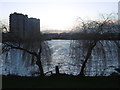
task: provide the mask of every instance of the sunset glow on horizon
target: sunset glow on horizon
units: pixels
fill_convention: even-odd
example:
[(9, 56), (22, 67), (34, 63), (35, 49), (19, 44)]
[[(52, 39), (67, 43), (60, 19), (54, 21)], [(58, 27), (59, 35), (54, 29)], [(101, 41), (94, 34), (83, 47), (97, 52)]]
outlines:
[(108, 0), (105, 1), (107, 2), (95, 2), (94, 0), (90, 0), (93, 2), (79, 2), (79, 0), (39, 0), (41, 1), (35, 0), (33, 1), (31, 0), (27, 2), (28, 1), (23, 1), (19, 2), (12, 0), (11, 0), (8, 2), (5, 0), (4, 1), (0, 1), (0, 10), (2, 13), (0, 15), (2, 21), (3, 19), (9, 21), (9, 14), (16, 12), (18, 13), (27, 14), (29, 18), (30, 17), (39, 18), (40, 20), (40, 24), (41, 30), (50, 30), (48, 29), (57, 30), (68, 30), (72, 28), (75, 24), (76, 19), (79, 17), (86, 20), (87, 19), (99, 19), (99, 15), (102, 14), (117, 13), (118, 9), (118, 5), (117, 1), (120, 1), (118, 0), (110, 0), (110, 2), (108, 2)]

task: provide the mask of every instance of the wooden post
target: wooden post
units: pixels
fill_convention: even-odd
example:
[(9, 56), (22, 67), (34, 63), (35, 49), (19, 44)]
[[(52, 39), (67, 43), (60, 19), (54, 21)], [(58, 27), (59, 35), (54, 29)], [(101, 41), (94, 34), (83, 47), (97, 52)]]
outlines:
[(59, 73), (59, 67), (57, 66), (56, 65), (55, 69), (57, 76)]

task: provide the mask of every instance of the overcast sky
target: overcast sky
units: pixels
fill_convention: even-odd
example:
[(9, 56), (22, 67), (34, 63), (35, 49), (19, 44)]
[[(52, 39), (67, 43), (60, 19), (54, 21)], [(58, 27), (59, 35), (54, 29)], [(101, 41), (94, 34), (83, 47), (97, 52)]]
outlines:
[(120, 0), (0, 0), (0, 20), (4, 20), (8, 21), (9, 17), (9, 14), (16, 12), (26, 14), (30, 17), (38, 18), (41, 20), (41, 24), (40, 24), (42, 29), (56, 29), (63, 30), (68, 29), (74, 26), (76, 18), (80, 17), (83, 19), (97, 19), (99, 18), (101, 14), (105, 14), (116, 13), (117, 15), (118, 9), (118, 1)]

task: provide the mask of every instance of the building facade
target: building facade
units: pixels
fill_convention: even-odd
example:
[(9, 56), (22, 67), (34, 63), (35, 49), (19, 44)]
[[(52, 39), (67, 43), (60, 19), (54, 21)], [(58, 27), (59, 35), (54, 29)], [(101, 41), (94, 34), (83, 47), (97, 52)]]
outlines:
[(118, 3), (118, 19), (120, 23), (120, 0)]
[(9, 18), (10, 23), (9, 21), (10, 25), (10, 32), (17, 36), (18, 37), (22, 39), (25, 39), (30, 38), (31, 35), (33, 37), (39, 35), (40, 33), (40, 20), (35, 18), (29, 18), (27, 17), (29, 16), (18, 13), (14, 12), (16, 13), (10, 14), (10, 20)]

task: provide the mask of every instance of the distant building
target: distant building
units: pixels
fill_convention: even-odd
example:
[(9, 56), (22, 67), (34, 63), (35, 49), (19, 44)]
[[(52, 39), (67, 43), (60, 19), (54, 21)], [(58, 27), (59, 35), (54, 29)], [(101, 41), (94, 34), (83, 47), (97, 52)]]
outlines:
[(14, 34), (20, 38), (23, 38), (24, 39), (39, 35), (40, 33), (40, 20), (35, 18), (29, 18), (27, 17), (29, 16), (18, 13), (14, 12), (16, 13), (10, 14), (10, 23), (9, 21), (10, 25), (10, 32)]
[(120, 0), (118, 3), (118, 19), (120, 23)]

